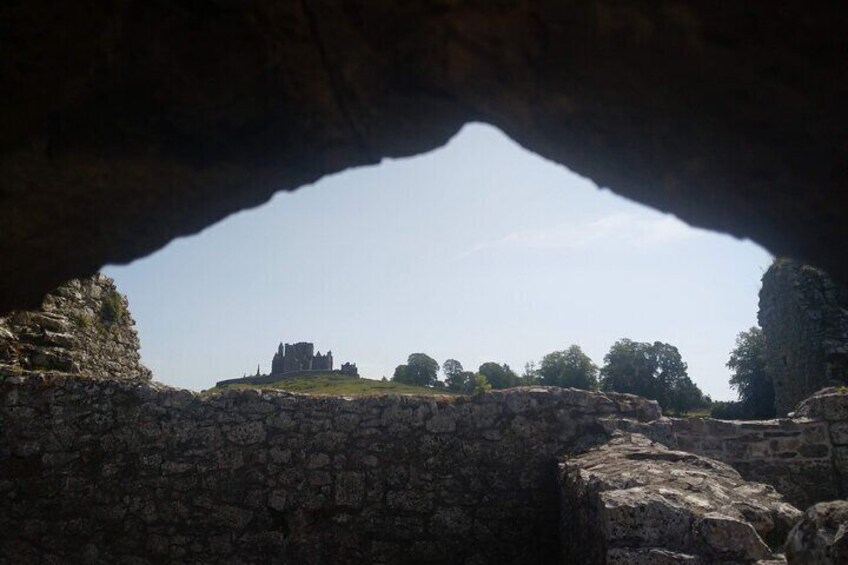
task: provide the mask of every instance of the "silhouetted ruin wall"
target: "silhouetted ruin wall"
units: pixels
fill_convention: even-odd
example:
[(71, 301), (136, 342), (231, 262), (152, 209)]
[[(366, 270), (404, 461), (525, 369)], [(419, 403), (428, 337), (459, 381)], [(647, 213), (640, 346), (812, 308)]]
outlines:
[(801, 401), (824, 387), (848, 383), (848, 289), (835, 284), (822, 270), (790, 260), (780, 259), (773, 264), (763, 277), (759, 300), (759, 322), (766, 338), (766, 362), (774, 383), (776, 411), (779, 416), (785, 416)]

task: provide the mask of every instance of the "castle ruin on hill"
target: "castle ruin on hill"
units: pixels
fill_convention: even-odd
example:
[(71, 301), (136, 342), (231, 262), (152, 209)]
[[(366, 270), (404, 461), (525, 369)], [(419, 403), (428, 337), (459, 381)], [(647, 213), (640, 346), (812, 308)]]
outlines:
[(300, 342), (292, 344), (281, 342), (272, 359), (270, 374), (262, 374), (258, 366), (255, 375), (216, 382), (216, 386), (220, 386), (232, 384), (265, 384), (273, 382), (283, 377), (291, 377), (313, 372), (318, 373), (335, 373), (352, 377), (359, 377), (358, 369), (355, 363), (344, 362), (339, 369), (334, 369), (334, 364), (332, 350), (322, 355), (320, 351), (315, 353), (314, 344), (309, 342)]
[[(334, 372), (332, 350), (323, 355), (319, 351), (314, 354), (314, 344), (309, 342), (302, 342), (291, 344), (281, 342), (272, 360), (270, 376), (309, 371)], [(353, 376), (358, 376), (358, 370), (355, 363), (345, 362), (338, 372)]]
[(326, 355), (321, 355), (320, 351), (314, 355), (314, 344), (307, 342), (301, 342), (293, 344), (280, 343), (271, 363), (271, 374), (281, 374), (300, 371), (333, 371), (333, 359), (332, 352), (328, 351)]

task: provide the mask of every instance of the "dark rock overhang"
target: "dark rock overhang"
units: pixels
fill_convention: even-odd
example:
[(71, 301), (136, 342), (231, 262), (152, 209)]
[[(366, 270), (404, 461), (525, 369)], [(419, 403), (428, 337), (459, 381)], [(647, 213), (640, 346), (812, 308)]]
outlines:
[(0, 8), (2, 62), (0, 97), (0, 312), (37, 305), (43, 294), (69, 278), (93, 273), (105, 263), (127, 262), (155, 251), (175, 237), (193, 233), (236, 211), (264, 203), (278, 190), (290, 190), (346, 168), (428, 151), (445, 143), (464, 123), (475, 120), (493, 123), (525, 147), (629, 198), (673, 213), (691, 224), (757, 240), (773, 253), (795, 256), (825, 268), (838, 280), (848, 281), (848, 267), (842, 245), (848, 234), (846, 184), (847, 177), (848, 19), (829, 4), (674, 3), (406, 1), (260, 2), (97, 2), (82, 9), (74, 3), (6, 2)]

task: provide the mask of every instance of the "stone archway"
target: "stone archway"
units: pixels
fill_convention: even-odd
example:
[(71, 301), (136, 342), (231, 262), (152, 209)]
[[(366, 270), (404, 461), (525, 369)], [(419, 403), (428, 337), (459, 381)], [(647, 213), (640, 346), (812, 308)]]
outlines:
[(528, 148), (624, 195), (672, 213), (693, 224), (756, 240), (775, 253), (795, 255), (826, 268), (844, 282), (848, 276), (840, 243), (846, 240), (846, 117), (848, 20), (830, 9), (798, 2), (788, 6), (663, 2), (638, 6), (606, 0), (570, 3), (508, 0), (502, 2), (284, 1), (263, 0), (252, 3), (101, 2), (89, 7), (7, 1), (0, 10), (3, 25), (0, 154), (0, 265), (0, 311), (36, 305), (45, 292), (71, 277), (92, 273), (104, 263), (130, 261), (243, 208), (261, 204), (277, 190), (292, 190), (323, 175), (388, 157), (416, 154), (440, 146), (467, 121), (491, 122)]

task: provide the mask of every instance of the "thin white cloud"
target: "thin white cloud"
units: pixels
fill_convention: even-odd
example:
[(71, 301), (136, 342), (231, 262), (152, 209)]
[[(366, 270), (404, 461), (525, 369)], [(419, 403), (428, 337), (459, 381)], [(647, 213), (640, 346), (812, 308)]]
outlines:
[(690, 227), (672, 216), (662, 215), (651, 217), (629, 213), (615, 213), (599, 218), (581, 222), (564, 223), (538, 228), (530, 228), (513, 232), (501, 238), (481, 243), (472, 248), (466, 255), (493, 248), (506, 248), (552, 250), (581, 250), (613, 246), (640, 249), (655, 249), (695, 238), (707, 232)]

